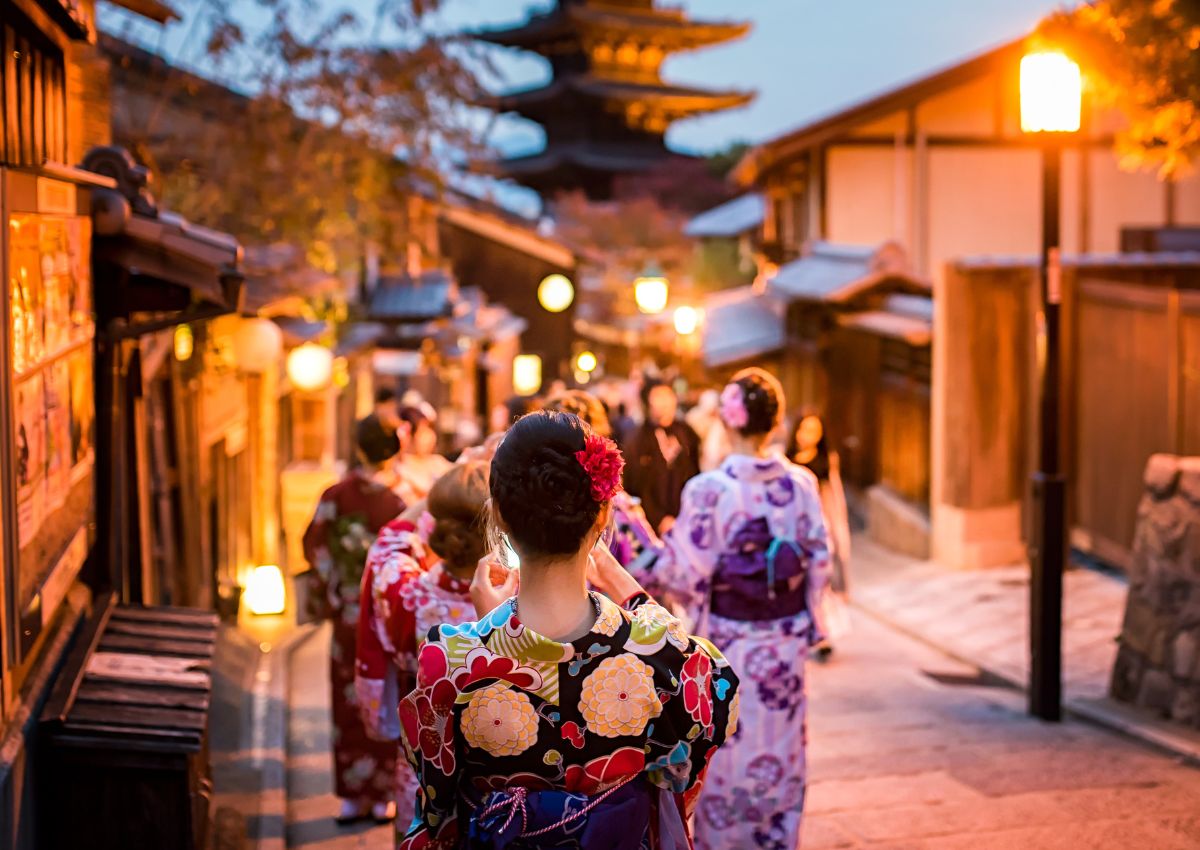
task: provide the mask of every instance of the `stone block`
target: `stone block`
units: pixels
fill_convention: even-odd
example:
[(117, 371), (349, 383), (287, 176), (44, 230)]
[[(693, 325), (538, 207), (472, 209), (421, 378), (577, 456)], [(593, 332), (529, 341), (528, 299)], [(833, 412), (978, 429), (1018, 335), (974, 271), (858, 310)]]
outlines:
[(1155, 610), (1144, 598), (1130, 594), (1127, 603), (1120, 639), (1123, 644), (1144, 655), (1148, 654), (1156, 633), (1159, 629), (1159, 621)]
[(1158, 499), (1168, 498), (1173, 495), (1180, 477), (1180, 459), (1176, 456), (1164, 454), (1156, 454), (1151, 456), (1144, 470), (1144, 484), (1147, 491), (1153, 496)]
[(1117, 700), (1131, 703), (1135, 702), (1140, 691), (1141, 679), (1144, 669), (1144, 660), (1141, 655), (1126, 645), (1121, 645), (1114, 666), (1110, 689), (1112, 696)]
[(1181, 495), (1194, 506), (1200, 509), (1200, 457), (1187, 457), (1179, 460), (1178, 469), (1179, 475), (1177, 491)]
[(1171, 670), (1176, 678), (1184, 680), (1192, 680), (1198, 665), (1198, 650), (1200, 650), (1200, 640), (1196, 631), (1185, 631), (1177, 634), (1171, 646)]
[(1181, 687), (1176, 688), (1170, 707), (1170, 718), (1175, 721), (1188, 726), (1200, 726), (1200, 688)]
[(1172, 704), (1175, 688), (1170, 676), (1164, 670), (1154, 669), (1146, 670), (1142, 678), (1136, 703), (1146, 708), (1157, 711), (1168, 712)]

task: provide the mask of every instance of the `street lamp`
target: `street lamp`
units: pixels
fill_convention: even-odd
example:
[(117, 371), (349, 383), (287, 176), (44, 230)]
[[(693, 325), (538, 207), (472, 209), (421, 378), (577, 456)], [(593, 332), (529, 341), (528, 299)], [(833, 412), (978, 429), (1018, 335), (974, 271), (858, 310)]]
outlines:
[(576, 370), (590, 374), (596, 370), (598, 366), (598, 359), (595, 353), (589, 350), (585, 350), (580, 353), (576, 359)]
[(531, 396), (538, 392), (542, 384), (542, 361), (540, 356), (535, 354), (521, 354), (514, 357), (513, 364), (513, 391), (520, 396)]
[(565, 311), (574, 301), (574, 290), (573, 285), (567, 277), (561, 274), (551, 274), (544, 278), (539, 285), (537, 295), (540, 305), (550, 313), (559, 313)]
[(668, 281), (656, 264), (650, 263), (634, 281), (635, 291), (635, 299), (638, 309), (644, 314), (657, 315), (665, 310), (668, 300)]
[(689, 336), (696, 332), (701, 322), (702, 313), (699, 309), (689, 306), (680, 306), (675, 310), (673, 319), (676, 332), (681, 336)]
[(1061, 52), (1043, 51), (1024, 55), (1020, 65), (1020, 103), (1021, 131), (1036, 135), (1042, 146), (1042, 245), (1039, 268), (1042, 318), (1038, 329), (1037, 362), (1040, 419), (1039, 460), (1033, 477), (1034, 517), (1031, 551), (1029, 713), (1050, 722), (1061, 720), (1062, 682), (1062, 624), (1063, 572), (1068, 560), (1066, 501), (1066, 481), (1061, 458), (1060, 410), (1061, 378), (1060, 326), (1061, 276), (1059, 239), (1061, 157), (1065, 140), (1080, 129), (1082, 84), (1079, 66)]
[(301, 392), (315, 392), (328, 386), (333, 377), (334, 367), (334, 354), (327, 348), (314, 342), (307, 342), (289, 351), (286, 362), (286, 371), (289, 379), (294, 387)]

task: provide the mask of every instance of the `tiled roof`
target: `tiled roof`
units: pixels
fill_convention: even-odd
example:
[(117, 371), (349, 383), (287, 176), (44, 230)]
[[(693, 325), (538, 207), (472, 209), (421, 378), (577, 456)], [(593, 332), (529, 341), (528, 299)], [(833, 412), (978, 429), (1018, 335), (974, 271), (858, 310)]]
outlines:
[(369, 311), (369, 319), (373, 321), (395, 323), (418, 323), (450, 316), (453, 310), (454, 292), (454, 282), (443, 272), (431, 271), (414, 278), (408, 275), (381, 278), (372, 296)]
[(735, 237), (756, 229), (762, 224), (765, 212), (765, 205), (763, 197), (755, 192), (734, 199), (702, 213), (691, 219), (685, 227), (685, 235), (694, 238), (724, 238)]
[(844, 302), (884, 279), (892, 277), (908, 277), (905, 270), (907, 265), (903, 250), (893, 242), (877, 246), (850, 246), (816, 242), (805, 255), (782, 266), (767, 284), (768, 290), (789, 300), (804, 301)]
[(757, 293), (753, 287), (747, 286), (716, 294), (707, 299), (703, 349), (704, 363), (710, 367), (720, 367), (777, 351), (785, 345), (785, 318), (786, 306), (784, 301), (768, 293)]

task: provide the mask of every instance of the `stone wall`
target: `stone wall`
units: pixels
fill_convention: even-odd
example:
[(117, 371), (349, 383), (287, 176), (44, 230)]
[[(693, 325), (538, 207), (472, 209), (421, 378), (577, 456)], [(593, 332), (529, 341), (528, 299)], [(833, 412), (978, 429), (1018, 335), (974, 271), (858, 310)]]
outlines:
[(1183, 458), (1157, 454), (1150, 459), (1144, 474), (1144, 494), (1139, 508), (1126, 611), (1111, 687), (1114, 698), (1151, 709), (1186, 725), (1200, 729), (1200, 457)]

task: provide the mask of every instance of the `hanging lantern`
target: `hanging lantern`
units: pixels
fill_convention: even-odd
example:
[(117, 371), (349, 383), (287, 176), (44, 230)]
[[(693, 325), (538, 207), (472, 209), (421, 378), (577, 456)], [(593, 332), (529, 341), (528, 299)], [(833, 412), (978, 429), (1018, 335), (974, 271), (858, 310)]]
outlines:
[(174, 355), (177, 361), (184, 362), (189, 361), (194, 352), (194, 336), (190, 325), (186, 324), (182, 324), (175, 327), (173, 339)]
[(248, 608), (255, 615), (282, 614), (285, 609), (286, 596), (283, 576), (279, 567), (275, 565), (262, 565), (254, 568), (247, 581), (244, 598)]
[(595, 353), (589, 350), (585, 350), (579, 354), (576, 360), (576, 367), (578, 371), (590, 374), (596, 370), (598, 366), (598, 359)]
[(1021, 59), (1019, 84), (1020, 94), (1020, 121), (1022, 131), (1028, 133), (1048, 132), (1057, 133), (1072, 133), (1080, 130), (1081, 116), (1082, 80), (1080, 66), (1063, 53), (1055, 51), (1029, 53)]
[(701, 322), (702, 312), (696, 308), (689, 306), (681, 306), (675, 310), (673, 318), (674, 326), (677, 333), (682, 336), (689, 336), (697, 331)]
[(522, 354), (513, 358), (513, 389), (516, 394), (522, 396), (529, 396), (538, 392), (542, 384), (542, 362), (540, 356), (531, 354)]
[(277, 362), (282, 353), (284, 341), (282, 331), (273, 320), (261, 318), (247, 318), (240, 321), (233, 337), (233, 353), (237, 365), (243, 372), (258, 373), (264, 371), (268, 366)]
[(559, 313), (565, 311), (574, 301), (574, 287), (570, 280), (562, 274), (551, 274), (543, 279), (539, 285), (537, 293), (539, 302), (544, 309), (552, 313)]
[(635, 289), (634, 293), (637, 306), (642, 313), (653, 315), (659, 314), (666, 308), (668, 300), (668, 281), (656, 265), (650, 264), (634, 282)]
[(334, 354), (327, 348), (309, 341), (293, 349), (287, 356), (287, 375), (293, 386), (303, 392), (315, 392), (328, 386), (333, 376), (334, 368)]

